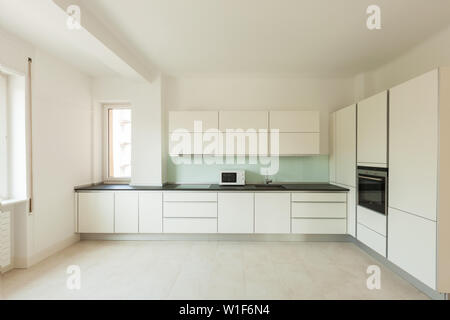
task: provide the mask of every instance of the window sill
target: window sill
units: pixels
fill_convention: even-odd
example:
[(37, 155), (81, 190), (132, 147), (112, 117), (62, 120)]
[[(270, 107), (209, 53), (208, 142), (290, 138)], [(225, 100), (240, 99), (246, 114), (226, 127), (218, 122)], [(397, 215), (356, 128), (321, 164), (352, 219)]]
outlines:
[(14, 205), (28, 202), (30, 200), (27, 198), (25, 199), (0, 199), (0, 209), (5, 207), (12, 206)]

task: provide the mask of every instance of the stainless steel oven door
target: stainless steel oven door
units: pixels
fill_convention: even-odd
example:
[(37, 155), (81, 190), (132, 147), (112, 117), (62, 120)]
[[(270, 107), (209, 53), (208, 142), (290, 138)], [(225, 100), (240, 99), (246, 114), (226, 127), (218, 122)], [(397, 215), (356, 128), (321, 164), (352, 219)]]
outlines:
[(385, 215), (387, 214), (388, 192), (387, 188), (388, 184), (388, 172), (386, 168), (358, 167), (358, 205), (379, 213)]

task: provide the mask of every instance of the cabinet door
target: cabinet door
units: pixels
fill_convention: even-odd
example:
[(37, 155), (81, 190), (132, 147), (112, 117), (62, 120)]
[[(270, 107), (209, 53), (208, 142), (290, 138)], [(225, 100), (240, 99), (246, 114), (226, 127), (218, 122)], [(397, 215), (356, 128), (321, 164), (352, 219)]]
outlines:
[(424, 283), (434, 289), (436, 288), (436, 222), (390, 208), (388, 218), (388, 259), (392, 262)]
[(218, 193), (218, 233), (254, 233), (254, 193), (227, 193)]
[[(279, 146), (278, 151), (280, 156), (310, 155), (320, 154), (320, 133), (279, 133)], [(271, 133), (270, 148), (271, 154), (276, 154), (276, 148), (274, 145), (276, 142), (275, 136)]]
[(115, 206), (114, 215), (115, 219), (114, 224), (114, 229), (116, 233), (137, 233), (138, 231), (139, 218), (138, 199), (138, 192), (126, 191), (122, 192), (115, 192)]
[(87, 192), (85, 193), (78, 193), (78, 233), (114, 233), (114, 192)]
[(352, 105), (336, 112), (336, 182), (347, 186), (356, 187), (356, 105)]
[(437, 175), (438, 153), (438, 72), (435, 70), (391, 89), (390, 94), (389, 177), (389, 206), (436, 221)]
[[(204, 132), (210, 129), (218, 129), (218, 111), (169, 111), (169, 132), (173, 132), (177, 130), (183, 129), (189, 132)], [(195, 120), (201, 122), (201, 128), (194, 128), (194, 124)]]
[(354, 237), (356, 237), (356, 188), (352, 187), (348, 187), (350, 191), (348, 192), (347, 197), (347, 233)]
[(264, 192), (264, 193), (255, 193), (255, 233), (290, 233), (290, 193), (272, 193)]
[(358, 103), (357, 121), (358, 123), (357, 129), (358, 135), (357, 161), (359, 165), (366, 166), (370, 166), (387, 167), (387, 161), (387, 105), (387, 90)]
[(162, 192), (139, 192), (139, 233), (162, 233)]
[(219, 116), (219, 128), (222, 132), (226, 132), (227, 129), (238, 129), (247, 130), (252, 129), (256, 130), (263, 129), (268, 129), (268, 111), (220, 111)]
[(224, 133), (224, 141), (223, 154), (228, 155), (237, 155), (241, 156), (250, 155), (254, 156), (261, 155), (265, 156), (268, 155), (268, 142), (269, 138), (268, 133), (261, 135), (254, 133), (230, 132), (228, 133)]
[(286, 133), (320, 133), (320, 115), (319, 111), (270, 111), (270, 129), (277, 129), (281, 132)]

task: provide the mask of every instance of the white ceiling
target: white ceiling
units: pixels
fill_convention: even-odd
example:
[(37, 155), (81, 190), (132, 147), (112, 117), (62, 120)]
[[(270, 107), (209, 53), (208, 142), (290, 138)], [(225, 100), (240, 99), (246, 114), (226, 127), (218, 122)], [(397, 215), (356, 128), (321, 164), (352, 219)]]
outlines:
[[(450, 24), (450, 0), (239, 0), (81, 0), (82, 4), (111, 30), (114, 35), (138, 54), (154, 64), (163, 72), (171, 74), (300, 74), (314, 76), (348, 76), (372, 69), (386, 63)], [(98, 51), (89, 49), (95, 44), (78, 40), (67, 36), (67, 30), (61, 31), (61, 21), (52, 21), (54, 5), (50, 0), (0, 0), (0, 26), (5, 28), (72, 60), (84, 70), (94, 75), (108, 74), (112, 72), (108, 66), (102, 65)], [(366, 27), (366, 7), (371, 4), (377, 4), (381, 7), (382, 29), (378, 31), (369, 31)]]
[(66, 61), (85, 73), (92, 76), (114, 76), (119, 75), (134, 78), (139, 78), (135, 71), (88, 32), (84, 29), (73, 31), (69, 30), (66, 25), (67, 15), (52, 0), (0, 0), (0, 27), (45, 50), (61, 59)]
[[(253, 0), (83, 0), (93, 13), (118, 32), (134, 47), (150, 59), (165, 72), (177, 74), (204, 73), (258, 73), (332, 75), (353, 75), (385, 63), (444, 27), (450, 23), (450, 0)], [(366, 27), (366, 9), (369, 4), (379, 4), (382, 11), (382, 31), (369, 31)]]

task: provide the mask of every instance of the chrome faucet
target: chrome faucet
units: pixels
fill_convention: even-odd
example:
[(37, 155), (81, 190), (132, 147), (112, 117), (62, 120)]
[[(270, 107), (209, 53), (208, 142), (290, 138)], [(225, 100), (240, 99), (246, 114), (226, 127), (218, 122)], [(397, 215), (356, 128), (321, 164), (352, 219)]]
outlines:
[(267, 185), (273, 182), (272, 179), (270, 179), (268, 175), (265, 175), (264, 180), (266, 185), (267, 183)]

